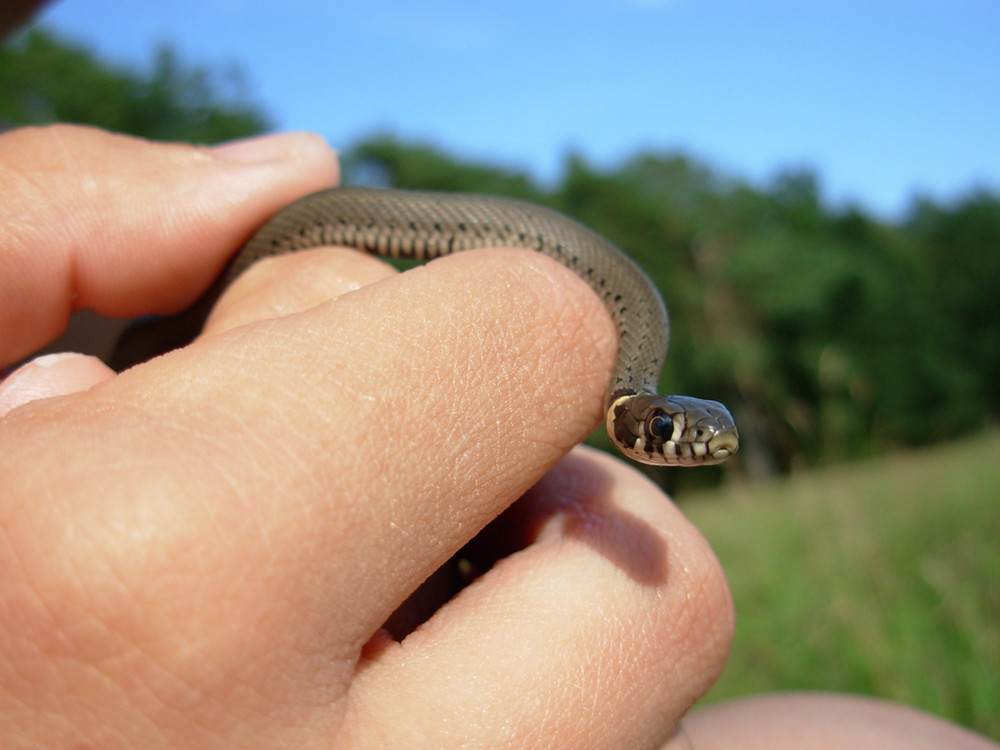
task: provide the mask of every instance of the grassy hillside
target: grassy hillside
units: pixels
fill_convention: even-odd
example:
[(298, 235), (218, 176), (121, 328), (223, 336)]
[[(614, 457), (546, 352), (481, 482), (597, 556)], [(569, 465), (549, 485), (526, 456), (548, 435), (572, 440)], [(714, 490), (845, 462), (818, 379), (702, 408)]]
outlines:
[(951, 719), (994, 738), (1000, 738), (1000, 432), (993, 431), (977, 438), (879, 460), (823, 470), (783, 481), (685, 497), (684, 509), (711, 542), (727, 572), (737, 609), (737, 634), (725, 673), (707, 701), (763, 691), (799, 689), (848, 691), (897, 700)]

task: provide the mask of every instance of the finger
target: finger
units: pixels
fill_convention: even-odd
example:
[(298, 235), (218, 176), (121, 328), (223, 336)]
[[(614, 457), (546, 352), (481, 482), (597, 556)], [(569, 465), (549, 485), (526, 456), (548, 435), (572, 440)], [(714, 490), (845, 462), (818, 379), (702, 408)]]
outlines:
[(44, 4), (44, 0), (8, 0), (0, 5), (0, 40), (4, 40), (7, 36), (19, 26), (27, 21), (35, 11), (36, 7)]
[[(494, 250), (458, 254), (370, 285), (310, 309), (204, 337), (193, 345), (138, 366), (86, 392), (35, 403), (9, 413), (0, 424), (0, 453), (6, 458), (0, 483), (9, 499), (28, 495), (41, 481), (34, 450), (41, 444), (54, 468), (43, 472), (47, 502), (44, 526), (10, 532), (18, 540), (42, 539), (63, 551), (58, 558), (21, 550), (24, 570), (52, 581), (51, 567), (66, 566), (62, 578), (87, 581), (88, 586), (38, 586), (61, 594), (25, 622), (47, 621), (54, 613), (112, 609), (115, 629), (140, 651), (161, 640), (184, 648), (157, 650), (154, 660), (116, 660), (139, 673), (128, 678), (159, 685), (167, 663), (176, 692), (157, 693), (157, 706), (187, 701), (192, 688), (203, 706), (223, 705), (249, 731), (281, 707), (295, 706), (299, 717), (329, 727), (331, 704), (350, 680), (361, 648), (407, 594), (596, 426), (614, 356), (616, 331), (600, 301), (579, 277), (544, 256), (526, 251)], [(95, 682), (84, 672), (79, 692), (100, 706), (113, 681)], [(84, 576), (80, 560), (97, 556), (101, 575)], [(209, 657), (215, 668), (206, 676), (202, 667)], [(246, 686), (235, 697), (230, 685)]]
[[(615, 459), (580, 448), (556, 467), (518, 504), (519, 524), (534, 537), (526, 548), (504, 560), (462, 592), (401, 644), (385, 644), (368, 662), (363, 662), (352, 690), (352, 713), (345, 722), (348, 735), (360, 737), (359, 746), (430, 746), (442, 748), (491, 745), (500, 736), (507, 747), (594, 748), (651, 747), (665, 739), (690, 705), (709, 687), (722, 669), (732, 631), (732, 608), (721, 569), (703, 538), (647, 479)], [(389, 714), (424, 718), (417, 721), (375, 725), (368, 718)]]
[(375, 258), (347, 248), (318, 248), (265, 258), (256, 262), (226, 288), (215, 290), (179, 315), (133, 324), (119, 337), (109, 363), (115, 370), (121, 371), (162, 353), (187, 345), (199, 335), (209, 335), (249, 323), (302, 311), (395, 273), (391, 266)]
[(57, 353), (39, 357), (17, 369), (0, 383), (0, 417), (18, 406), (35, 400), (82, 391), (113, 377), (116, 373), (97, 358), (73, 353)]
[(204, 334), (218, 333), (248, 323), (300, 312), (396, 274), (392, 267), (378, 259), (349, 248), (315, 248), (309, 250), (272, 257), (258, 261), (236, 279), (220, 298), (205, 324)]
[(292, 199), (336, 182), (335, 156), (317, 136), (292, 134), (241, 142), (212, 149), (185, 145), (157, 144), (73, 125), (14, 130), (0, 137), (0, 259), (4, 266), (0, 289), (0, 362), (16, 361), (61, 333), (71, 311), (87, 307), (109, 317), (174, 312), (196, 300), (235, 249), (262, 221)]
[[(564, 268), (531, 252), (497, 250), (460, 254), (346, 294), (331, 303), (202, 339), (204, 351), (225, 353), (228, 374), (220, 380), (225, 390), (236, 389), (256, 414), (253, 392), (268, 384), (234, 381), (249, 363), (267, 362), (266, 376), (287, 393), (262, 395), (297, 441), (310, 434), (315, 443), (294, 448), (295, 465), (282, 461), (273, 466), (278, 483), (303, 470), (301, 463), (310, 455), (323, 482), (318, 500), (327, 503), (331, 486), (342, 496), (340, 523), (361, 523), (338, 548), (344, 559), (376, 557), (386, 562), (370, 569), (373, 596), (368, 610), (359, 602), (352, 613), (361, 634), (380, 624), (401, 599), (500, 510), (535, 482), (570, 446), (580, 441), (598, 422), (616, 334), (605, 311), (585, 283)], [(402, 543), (413, 565), (401, 576), (396, 566)], [(378, 498), (361, 500), (369, 489), (378, 487)], [(385, 526), (401, 525), (402, 536), (386, 532)], [(394, 499), (387, 508), (372, 501), (386, 496)], [(566, 359), (560, 366), (546, 362), (548, 355)], [(511, 289), (516, 289), (516, 312), (511, 309)], [(422, 477), (414, 487), (414, 471)]]
[(684, 721), (684, 735), (665, 746), (663, 750), (685, 750), (692, 747), (701, 750), (723, 750), (736, 747), (746, 750), (797, 750), (804, 747), (826, 748), (830, 750), (850, 750), (854, 748), (877, 748), (881, 750), (996, 750), (1000, 745), (949, 722), (906, 706), (863, 696), (829, 694), (785, 693), (754, 696), (711, 706), (697, 711)]

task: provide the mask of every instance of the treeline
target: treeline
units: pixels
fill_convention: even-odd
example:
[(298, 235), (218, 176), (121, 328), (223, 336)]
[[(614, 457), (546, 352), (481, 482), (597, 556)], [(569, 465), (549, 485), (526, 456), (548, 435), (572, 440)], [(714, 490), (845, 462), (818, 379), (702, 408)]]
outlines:
[(65, 41), (47, 31), (36, 28), (19, 35), (0, 48), (0, 127), (63, 122), (85, 124), (157, 140), (178, 140), (209, 143), (255, 134), (267, 129), (271, 124), (259, 106), (249, 103), (241, 70), (235, 66), (224, 72), (183, 64), (169, 47), (163, 46), (154, 53), (146, 71), (106, 63), (85, 47)]
[[(807, 171), (786, 173), (764, 187), (722, 175), (681, 154), (643, 153), (612, 169), (597, 169), (580, 156), (568, 157), (559, 184), (544, 189), (526, 173), (462, 160), (432, 147), (376, 136), (358, 143), (345, 154), (346, 180), (377, 185), (503, 194), (547, 204), (589, 225), (632, 255), (660, 286), (672, 315), (672, 343), (662, 387), (667, 391), (716, 398), (731, 406), (741, 429), (743, 448), (728, 470), (758, 476), (952, 438), (997, 422), (1000, 400), (1000, 197), (981, 189), (947, 205), (915, 199), (905, 219), (892, 223), (875, 219), (861, 207), (833, 208), (824, 203), (817, 177)], [(86, 50), (34, 29), (0, 50), (0, 121), (17, 125), (59, 120), (86, 123), (156, 139), (210, 142), (261, 132), (269, 124), (260, 107), (248, 102), (238, 71), (223, 75), (182, 65), (167, 48), (157, 53), (145, 73), (108, 65)], [(684, 473), (684, 481), (702, 481), (722, 474), (702, 471)]]
[(947, 439), (996, 423), (1000, 405), (1000, 197), (978, 190), (948, 206), (916, 199), (904, 220), (892, 223), (877, 220), (859, 207), (834, 209), (824, 204), (816, 176), (806, 171), (785, 173), (764, 187), (722, 176), (683, 155), (643, 153), (612, 169), (596, 169), (580, 156), (568, 158), (560, 183), (545, 190), (524, 173), (463, 161), (430, 147), (377, 136), (348, 151), (345, 174), (349, 180), (404, 187), (503, 194), (544, 203), (573, 216), (612, 240), (639, 262), (660, 286), (672, 316), (672, 342), (662, 386), (668, 391), (716, 398), (732, 406), (744, 443), (737, 470), (763, 475)]

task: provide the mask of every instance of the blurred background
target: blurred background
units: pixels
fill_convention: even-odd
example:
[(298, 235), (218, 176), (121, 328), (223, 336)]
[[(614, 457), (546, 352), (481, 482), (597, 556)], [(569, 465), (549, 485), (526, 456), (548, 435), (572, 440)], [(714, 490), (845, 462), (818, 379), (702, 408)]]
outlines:
[[(190, 0), (162, 3), (115, 0), (64, 0), (48, 4), (0, 47), (0, 125), (6, 128), (56, 121), (85, 123), (155, 139), (215, 142), (272, 130), (304, 129), (323, 133), (343, 154), (345, 183), (507, 194), (551, 205), (601, 232), (635, 258), (659, 284), (673, 317), (673, 335), (663, 388), (720, 400), (732, 407), (744, 442), (737, 458), (718, 470), (651, 473), (702, 527), (727, 568), (740, 618), (733, 659), (711, 699), (768, 689), (842, 689), (905, 701), (1000, 738), (1000, 126), (1000, 7), (990, 0), (922, 1), (575, 0), (482, 2)], [(105, 353), (115, 336), (91, 316), (80, 314), (64, 347)]]

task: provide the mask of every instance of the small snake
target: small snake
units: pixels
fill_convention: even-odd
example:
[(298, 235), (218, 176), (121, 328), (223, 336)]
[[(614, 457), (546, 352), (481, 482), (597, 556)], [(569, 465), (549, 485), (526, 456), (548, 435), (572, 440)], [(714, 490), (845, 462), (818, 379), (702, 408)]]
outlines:
[(624, 455), (647, 464), (688, 466), (719, 463), (738, 451), (738, 433), (729, 411), (718, 402), (680, 396), (661, 396), (655, 394), (667, 348), (669, 327), (666, 308), (654, 284), (622, 252), (594, 232), (552, 210), (517, 200), (490, 196), (349, 187), (322, 190), (295, 201), (269, 220), (232, 259), (216, 286), (220, 291), (257, 259), (324, 245), (347, 246), (380, 256), (425, 260), (472, 248), (515, 247), (539, 251), (573, 270), (600, 296), (619, 330), (619, 351), (605, 402), (608, 435)]

